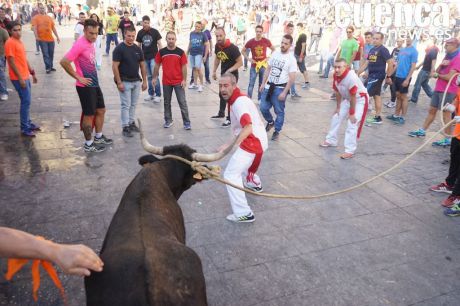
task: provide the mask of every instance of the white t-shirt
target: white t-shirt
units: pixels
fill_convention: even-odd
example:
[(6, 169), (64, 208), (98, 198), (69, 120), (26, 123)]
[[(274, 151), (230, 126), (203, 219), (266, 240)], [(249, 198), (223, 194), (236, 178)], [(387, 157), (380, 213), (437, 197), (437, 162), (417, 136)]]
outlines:
[(74, 29), (74, 33), (79, 35), (79, 37), (83, 36), (84, 32), (84, 27), (81, 23), (77, 23)]
[(293, 54), (289, 52), (284, 54), (278, 50), (272, 53), (268, 63), (271, 68), (270, 73), (268, 80), (269, 83), (279, 84), (283, 84), (288, 83), (289, 79), (289, 73), (296, 72), (297, 70), (297, 63), (295, 58)]
[[(230, 107), (230, 116), (233, 134), (236, 136), (240, 134), (243, 127), (242, 122), (246, 122), (249, 120), (252, 124), (252, 134), (244, 140), (240, 145), (242, 149), (251, 153), (260, 153), (259, 150), (265, 151), (268, 146), (267, 134), (263, 123), (256, 106), (248, 96), (239, 96)], [(243, 121), (241, 117), (245, 117)]]

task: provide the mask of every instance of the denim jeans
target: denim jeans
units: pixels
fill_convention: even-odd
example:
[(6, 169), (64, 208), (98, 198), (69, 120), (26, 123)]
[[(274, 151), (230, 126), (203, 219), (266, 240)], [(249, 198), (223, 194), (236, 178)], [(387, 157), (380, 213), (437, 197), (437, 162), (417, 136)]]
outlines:
[(259, 77), (259, 83), (258, 81), (259, 86), (257, 87), (258, 99), (259, 101), (261, 98), (261, 94), (259, 90), (260, 86), (262, 83), (265, 70), (265, 67), (261, 67), (257, 73), (255, 67), (252, 67), (251, 65), (250, 72), (249, 82), (248, 89), (248, 95), (251, 99), (252, 97), (253, 91), (256, 79)]
[(0, 59), (0, 94), (4, 94), (8, 95), (7, 87), (5, 70), (6, 62), (6, 58), (3, 56), (1, 56)]
[(205, 74), (205, 80), (209, 82), (210, 82), (210, 75), (209, 60), (210, 56), (208, 56), (204, 62)]
[[(285, 101), (278, 100), (278, 96), (285, 89), (280, 87), (276, 87), (270, 97), (268, 101), (267, 100), (268, 89), (264, 89), (261, 96), (260, 110), (264, 118), (268, 122), (274, 122), (275, 131), (280, 132), (282, 128), (284, 121), (284, 117)], [(276, 119), (274, 121), (270, 110), (272, 106), (276, 115)]]
[(31, 85), (30, 80), (25, 80), (26, 86), (25, 88), (22, 88), (18, 80), (12, 80), (13, 85), (18, 93), (20, 100), (20, 124), (21, 132), (30, 132), (30, 127), (31, 123), (30, 116), (31, 92)]
[(122, 127), (129, 126), (129, 124), (135, 122), (135, 114), (136, 106), (140, 92), (141, 88), (141, 82), (139, 81), (133, 82), (129, 82), (123, 81), (124, 88), (124, 92), (119, 92), (121, 104), (121, 123)]
[(56, 42), (39, 41), (39, 44), (42, 52), (43, 58), (45, 64), (45, 68), (47, 71), (53, 68), (54, 53), (55, 43)]
[(430, 72), (422, 69), (419, 73), (416, 80), (412, 93), (411, 101), (416, 102), (418, 101), (418, 99), (420, 92), (421, 88), (423, 88), (427, 96), (430, 98), (432, 97), (433, 93), (432, 89), (429, 84)]
[(148, 84), (148, 93), (150, 96), (154, 96), (161, 97), (161, 87), (159, 78), (158, 78), (156, 83), (155, 88), (153, 88), (152, 81), (153, 77), (153, 73), (155, 65), (155, 60), (153, 59), (149, 59), (151, 60), (145, 60), (146, 68), (147, 68)]
[(106, 37), (106, 49), (105, 51), (107, 55), (109, 54), (111, 42), (114, 41), (116, 47), (118, 44), (118, 33), (115, 33), (111, 34), (107, 34)]
[(183, 123), (190, 123), (187, 104), (186, 102), (185, 91), (183, 87), (180, 84), (176, 85), (167, 85), (163, 84), (164, 104), (164, 118), (165, 122), (172, 122), (171, 102), (173, 89), (175, 91), (176, 97), (178, 101), (181, 112)]
[(330, 70), (334, 63), (335, 56), (333, 55), (331, 55), (327, 60), (326, 66), (324, 72), (323, 77), (326, 77), (326, 79), (329, 75)]

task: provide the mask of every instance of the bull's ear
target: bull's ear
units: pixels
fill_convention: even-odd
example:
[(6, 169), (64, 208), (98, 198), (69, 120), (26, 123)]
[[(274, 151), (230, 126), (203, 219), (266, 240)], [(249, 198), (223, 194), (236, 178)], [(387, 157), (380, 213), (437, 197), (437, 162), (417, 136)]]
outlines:
[(141, 166), (148, 163), (153, 163), (160, 160), (161, 159), (159, 159), (153, 155), (144, 155), (138, 159), (138, 161)]
[(199, 182), (203, 180), (203, 177), (200, 173), (196, 172), (193, 176), (194, 179)]

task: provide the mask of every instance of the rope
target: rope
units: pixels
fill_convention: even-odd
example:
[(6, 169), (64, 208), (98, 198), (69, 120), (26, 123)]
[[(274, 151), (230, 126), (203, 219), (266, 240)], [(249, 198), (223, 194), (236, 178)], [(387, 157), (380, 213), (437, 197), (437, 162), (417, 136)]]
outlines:
[[(460, 75), (460, 73), (454, 73), (452, 77), (449, 80), (444, 91), (442, 100), (441, 101), (441, 107), (440, 118), (442, 125), (445, 125), (443, 114), (444, 113), (445, 101), (446, 95), (452, 81), (457, 75)], [(442, 131), (442, 133), (445, 137), (454, 138), (460, 136), (460, 133), (456, 134), (457, 135), (452, 135)]]
[(190, 161), (181, 157), (173, 155), (165, 155), (164, 158), (174, 159), (190, 165), (192, 169), (200, 173), (206, 178), (210, 178), (237, 189), (254, 195), (272, 198), (289, 199), (314, 199), (333, 196), (354, 190), (368, 184), (398, 168), (424, 148), (428, 144), (447, 127), (456, 121), (452, 120), (446, 124), (414, 151), (399, 162), (393, 166), (377, 175), (366, 180), (360, 183), (350, 187), (336, 191), (315, 195), (287, 195), (264, 193), (258, 193), (248, 189), (239, 186), (220, 177), (220, 173), (214, 169), (212, 170), (198, 162), (194, 161)]

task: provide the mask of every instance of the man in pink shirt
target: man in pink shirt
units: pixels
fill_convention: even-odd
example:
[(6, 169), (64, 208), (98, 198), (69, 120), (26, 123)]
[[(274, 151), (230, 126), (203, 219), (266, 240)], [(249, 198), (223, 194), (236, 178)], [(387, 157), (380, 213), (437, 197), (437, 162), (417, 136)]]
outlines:
[[(101, 152), (105, 150), (105, 145), (110, 145), (113, 141), (102, 134), (102, 129), (104, 121), (105, 107), (103, 95), (99, 86), (97, 72), (95, 62), (95, 50), (93, 45), (97, 38), (99, 25), (94, 19), (87, 19), (84, 23), (84, 35), (77, 40), (69, 51), (62, 59), (60, 63), (67, 73), (76, 80), (76, 89), (79, 96), (82, 109), (82, 117), (81, 126), (85, 139), (84, 148), (85, 152)], [(92, 131), (94, 126), (96, 134), (93, 141), (92, 137)], [(74, 62), (75, 69), (72, 67), (71, 62)]]
[[(433, 95), (431, 98), (431, 102), (429, 111), (422, 128), (409, 132), (409, 136), (414, 137), (425, 137), (426, 131), (434, 120), (436, 116), (438, 109), (440, 109), (442, 105), (442, 99), (447, 86), (447, 83), (454, 74), (460, 72), (460, 50), (459, 52), (460, 41), (456, 38), (451, 38), (445, 42), (445, 47), (446, 53), (445, 57), (432, 76), (437, 79)], [(444, 105), (451, 103), (455, 98), (458, 87), (455, 81), (452, 81), (447, 91)], [(451, 139), (447, 137), (439, 141), (433, 143), (434, 146), (450, 146)], [(452, 114), (449, 111), (443, 110), (443, 117), (445, 122), (449, 122)], [(445, 133), (451, 134), (452, 125), (445, 129)]]

